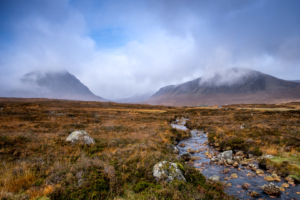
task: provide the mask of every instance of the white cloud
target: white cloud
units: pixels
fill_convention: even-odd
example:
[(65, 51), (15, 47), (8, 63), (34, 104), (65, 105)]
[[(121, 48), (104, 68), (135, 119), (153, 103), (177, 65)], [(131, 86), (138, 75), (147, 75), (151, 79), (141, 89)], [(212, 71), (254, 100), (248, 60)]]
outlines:
[[(300, 79), (300, 73), (298, 53), (299, 49), (299, 38), (286, 31), (293, 28), (288, 27), (280, 34), (268, 32), (268, 28), (274, 28), (264, 17), (262, 9), (268, 9), (267, 5), (258, 3), (259, 6), (253, 6), (252, 0), (232, 7), (234, 1), (228, 1), (224, 6), (221, 0), (217, 5), (206, 1), (191, 1), (191, 3), (183, 3), (179, 1), (166, 2), (157, 1), (150, 5), (144, 2), (135, 3), (131, 1), (115, 4), (108, 1), (98, 6), (74, 6), (68, 1), (57, 1), (46, 5), (33, 1), (32, 8), (22, 19), (12, 20), (12, 28), (14, 36), (14, 41), (11, 46), (0, 54), (1, 71), (0, 78), (0, 84), (6, 88), (13, 87), (18, 87), (17, 79), (26, 73), (36, 69), (47, 70), (58, 70), (65, 69), (76, 76), (96, 94), (109, 99), (125, 98), (133, 95), (154, 92), (164, 85), (181, 83), (201, 76), (210, 77), (214, 72), (234, 67), (241, 67), (254, 69), (286, 79)], [(125, 45), (114, 48), (99, 47), (96, 40), (88, 35), (94, 30), (100, 30), (104, 27), (119, 27), (129, 36)], [(265, 20), (257, 21), (258, 16)], [(230, 13), (230, 17), (224, 18)], [(254, 15), (254, 19), (248, 17)], [(265, 0), (266, 4), (271, 2)], [(288, 20), (291, 15), (287, 15)]]

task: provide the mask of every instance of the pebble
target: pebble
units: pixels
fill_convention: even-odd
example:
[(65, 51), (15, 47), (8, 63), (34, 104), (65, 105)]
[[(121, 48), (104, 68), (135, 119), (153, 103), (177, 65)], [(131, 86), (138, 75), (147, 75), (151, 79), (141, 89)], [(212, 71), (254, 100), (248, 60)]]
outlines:
[(280, 186), (287, 188), (289, 187), (289, 184), (288, 183), (284, 183)]
[(236, 173), (232, 173), (234, 174), (231, 174), (231, 178), (233, 179), (238, 178), (238, 175)]

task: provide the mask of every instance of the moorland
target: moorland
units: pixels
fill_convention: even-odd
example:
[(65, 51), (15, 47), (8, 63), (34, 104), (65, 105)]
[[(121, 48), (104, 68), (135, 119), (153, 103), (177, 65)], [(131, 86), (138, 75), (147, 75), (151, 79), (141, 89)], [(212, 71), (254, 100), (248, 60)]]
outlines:
[[(190, 131), (182, 131), (171, 128), (170, 123), (181, 116), (189, 119), (186, 125), (189, 129), (206, 130), (210, 144), (217, 147), (220, 151), (228, 149), (239, 150), (255, 156), (270, 155), (274, 157), (265, 161), (271, 170), (276, 170), (281, 177), (292, 175), (295, 181), (299, 180), (300, 170), (300, 136), (300, 103), (247, 105), (231, 105), (220, 108), (216, 106), (206, 107), (183, 107), (159, 106), (136, 104), (120, 104), (108, 102), (95, 102), (37, 99), (18, 99), (0, 98), (0, 199), (235, 199), (225, 194), (224, 187), (221, 183), (209, 183), (201, 173), (183, 160), (178, 159), (172, 150), (171, 146), (174, 142), (190, 137)], [(153, 176), (153, 166), (161, 161), (178, 162), (187, 182), (175, 181), (168, 183), (162, 180), (156, 180)], [(75, 130), (85, 130), (96, 142), (92, 145), (86, 145), (82, 143), (73, 144), (66, 142), (66, 138)]]

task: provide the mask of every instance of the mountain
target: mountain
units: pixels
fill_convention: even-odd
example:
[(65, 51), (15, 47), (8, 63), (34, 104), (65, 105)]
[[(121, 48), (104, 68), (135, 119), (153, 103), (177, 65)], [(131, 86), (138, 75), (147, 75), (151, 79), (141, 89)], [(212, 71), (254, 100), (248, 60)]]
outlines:
[(65, 99), (75, 100), (96, 101), (107, 101), (103, 98), (97, 96), (90, 91), (89, 88), (82, 83), (73, 75), (66, 71), (60, 72), (45, 72), (36, 71), (25, 74), (21, 80), (23, 86), (20, 88), (6, 92), (4, 96), (14, 97), (37, 98)]
[(177, 85), (170, 85), (162, 88), (148, 99), (145, 103), (166, 105), (187, 106), (236, 104), (245, 103), (278, 103), (290, 101), (300, 101), (300, 83), (292, 81), (287, 81), (256, 71), (248, 69), (236, 68), (216, 73), (210, 77), (206, 77), (198, 78), (194, 80)]
[(144, 94), (142, 95), (135, 95), (127, 98), (115, 100), (114, 102), (119, 103), (140, 103), (146, 100), (150, 97), (151, 97), (152, 94)]
[(297, 82), (300, 83), (300, 80), (293, 80), (293, 82)]

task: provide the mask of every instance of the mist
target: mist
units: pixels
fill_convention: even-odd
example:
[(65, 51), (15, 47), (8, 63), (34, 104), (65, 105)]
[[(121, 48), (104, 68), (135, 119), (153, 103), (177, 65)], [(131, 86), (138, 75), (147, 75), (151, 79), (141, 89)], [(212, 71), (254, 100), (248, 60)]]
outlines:
[[(137, 1), (103, 1), (57, 0), (49, 1), (29, 0), (25, 2), (20, 0), (13, 1), (5, 0), (0, 2), (0, 14), (1, 18), (0, 29), (0, 82), (1, 90), (11, 90), (26, 86), (20, 81), (25, 74), (35, 70), (46, 71), (58, 71), (65, 70), (74, 75), (95, 94), (107, 99), (123, 99), (133, 96), (155, 93), (161, 86), (174, 85), (201, 77), (203, 82), (216, 74), (234, 68), (253, 69), (285, 80), (300, 80), (300, 14), (298, 10), (300, 2), (296, 0), (285, 1), (275, 0), (247, 0), (243, 1), (235, 0), (224, 1), (220, 0), (208, 1), (204, 0), (174, 1), (149, 1), (145, 0)], [(224, 76), (218, 80), (218, 84), (230, 84), (241, 79), (246, 72), (242, 70)], [(226, 79), (229, 75), (235, 78)]]

